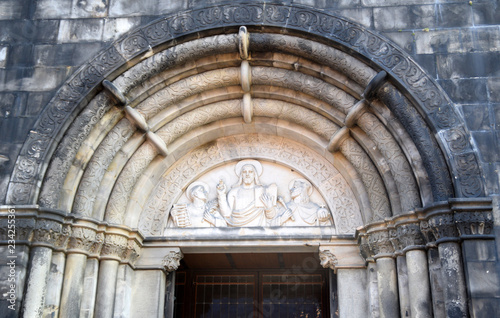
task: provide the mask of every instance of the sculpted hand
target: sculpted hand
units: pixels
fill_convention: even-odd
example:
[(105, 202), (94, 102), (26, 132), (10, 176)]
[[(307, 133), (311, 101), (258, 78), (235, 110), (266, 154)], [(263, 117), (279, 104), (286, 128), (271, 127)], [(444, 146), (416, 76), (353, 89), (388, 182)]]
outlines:
[(266, 193), (264, 193), (260, 198), (263, 203), (265, 207), (265, 210), (268, 211), (272, 209), (273, 207), (274, 196), (272, 196)]
[(221, 195), (225, 194), (227, 189), (225, 184), (224, 183), (222, 179), (221, 179), (218, 184), (216, 188), (217, 188), (217, 191), (219, 195)]
[(205, 209), (204, 216), (204, 220), (213, 225), (215, 225), (215, 217), (212, 213), (212, 211), (206, 210)]
[(326, 221), (330, 218), (330, 214), (328, 210), (325, 207), (321, 207), (317, 212), (318, 220), (322, 222)]

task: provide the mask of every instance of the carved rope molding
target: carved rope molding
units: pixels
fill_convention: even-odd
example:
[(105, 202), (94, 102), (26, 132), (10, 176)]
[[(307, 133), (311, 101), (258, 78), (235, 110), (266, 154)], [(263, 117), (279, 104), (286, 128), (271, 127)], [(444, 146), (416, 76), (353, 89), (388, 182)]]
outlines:
[(83, 219), (54, 210), (41, 209), (37, 206), (0, 206), (0, 245), (8, 243), (9, 238), (8, 225), (8, 211), (12, 209), (16, 210), (15, 226), (15, 240), (17, 245), (25, 244), (33, 247), (40, 246), (67, 253), (77, 253), (100, 259), (113, 259), (125, 264), (134, 265), (141, 252), (143, 237), (139, 232), (123, 226), (111, 226), (106, 223), (87, 218)]
[[(7, 202), (15, 204), (28, 204), (37, 201), (38, 191), (37, 183), (44, 177), (45, 163), (52, 154), (66, 123), (74, 118), (83, 106), (82, 102), (94, 93), (104, 79), (115, 76), (114, 72), (131, 60), (142, 55), (151, 54), (152, 49), (162, 44), (185, 35), (212, 29), (234, 26), (273, 26), (316, 35), (331, 40), (348, 51), (352, 50), (386, 71), (401, 89), (405, 90), (436, 131), (445, 147), (454, 173), (459, 177), (455, 179), (456, 197), (478, 197), (484, 195), (484, 184), (480, 171), (480, 167), (464, 123), (443, 91), (404, 51), (385, 38), (349, 20), (308, 7), (263, 3), (249, 3), (247, 4), (228, 4), (187, 11), (160, 19), (133, 32), (118, 40), (77, 71), (61, 88), (43, 111), (33, 129), (29, 134), (17, 159), (16, 165), (9, 184)], [(456, 135), (460, 136), (459, 140), (447, 137)]]

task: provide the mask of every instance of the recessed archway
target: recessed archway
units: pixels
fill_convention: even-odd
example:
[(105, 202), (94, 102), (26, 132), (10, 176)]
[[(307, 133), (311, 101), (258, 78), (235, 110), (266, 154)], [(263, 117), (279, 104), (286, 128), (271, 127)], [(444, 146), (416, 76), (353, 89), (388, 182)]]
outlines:
[[(274, 254), (286, 246), (309, 252), (327, 242), (342, 256), (341, 264), (360, 267), (355, 231), (360, 227), (411, 213), (412, 225), (418, 222), (413, 212), (453, 198), (483, 197), (485, 192), (474, 149), (462, 120), (445, 94), (406, 53), (386, 39), (346, 19), (305, 7), (274, 4), (254, 4), (243, 7), (228, 4), (184, 12), (152, 23), (123, 37), (79, 70), (60, 90), (44, 110), (24, 145), (9, 185), (7, 202), (11, 204), (40, 204), (42, 210), (68, 214), (92, 232), (91, 252), (73, 249), (68, 257), (83, 276), (90, 255), (94, 270), (116, 274), (119, 266), (124, 278), (134, 265), (139, 280), (162, 282), (163, 257), (168, 249), (178, 247), (189, 249), (211, 248), (220, 251), (215, 239), (218, 234), (225, 239), (239, 235), (235, 230), (187, 232), (168, 236), (165, 227), (173, 205), (190, 184), (204, 174), (242, 159), (254, 159), (290, 169), (311, 182), (333, 213), (335, 231), (300, 232), (283, 240), (280, 231), (255, 230), (255, 236), (244, 234), (235, 239), (233, 248), (255, 248), (262, 238)], [(136, 266), (129, 253), (115, 247), (138, 241), (145, 249)], [(68, 290), (82, 286), (83, 277), (72, 276), (63, 289), (62, 297), (70, 297)], [(97, 305), (97, 313), (114, 296), (114, 292), (86, 301)], [(377, 241), (380, 235), (389, 246), (387, 229), (370, 228), (371, 239)], [(97, 289), (105, 293), (116, 281), (101, 281)], [(106, 236), (104, 253), (94, 251), (94, 244), (102, 243), (104, 232)], [(126, 231), (138, 228), (134, 235)], [(119, 237), (117, 243), (107, 237)]]

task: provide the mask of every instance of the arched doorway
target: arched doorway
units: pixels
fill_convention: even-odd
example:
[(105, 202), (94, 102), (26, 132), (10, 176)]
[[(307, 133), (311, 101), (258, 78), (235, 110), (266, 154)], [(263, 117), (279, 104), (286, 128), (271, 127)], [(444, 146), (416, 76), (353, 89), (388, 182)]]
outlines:
[[(403, 315), (408, 311), (431, 313), (431, 300), (443, 285), (429, 283), (425, 243), (459, 236), (454, 212), (489, 211), (489, 200), (471, 199), (484, 197), (483, 180), (465, 127), (444, 93), (404, 52), (382, 37), (340, 17), (299, 6), (253, 4), (246, 7), (225, 5), (189, 11), (151, 23), (120, 39), (77, 72), (58, 93), (44, 111), (25, 144), (9, 186), (9, 204), (39, 204), (37, 230), (62, 234), (48, 244), (42, 235), (34, 237), (33, 257), (65, 264), (64, 281), (60, 281), (61, 299), (54, 298), (61, 316), (74, 316), (87, 311), (104, 318), (123, 311), (131, 316), (163, 314), (166, 272), (176, 270), (182, 254), (263, 252), (278, 253), (318, 252), (322, 265), (337, 272), (341, 316), (365, 316), (374, 309), (383, 316)], [(258, 224), (235, 220), (233, 207), (225, 217), (226, 227), (190, 226), (175, 220), (175, 207), (188, 204), (189, 186), (199, 181), (207, 184), (207, 201), (217, 199), (220, 211), (224, 200), (217, 197), (219, 175), (229, 190), (241, 174), (238, 163), (253, 159), (254, 174), (262, 175), (263, 189), (275, 184), (274, 200), (284, 199), (280, 213), (277, 200), (271, 204), (277, 210)], [(323, 218), (315, 208), (310, 224), (278, 219), (294, 201), (288, 185), (299, 178), (309, 183), (311, 202), (328, 211)], [(446, 309), (466, 311), (466, 303), (452, 301), (465, 295), (465, 284), (460, 285), (458, 296), (441, 292)], [(25, 312), (36, 312), (44, 293), (27, 289)], [(452, 240), (441, 241), (439, 253), (460, 251)], [(416, 267), (405, 284), (403, 271), (408, 257)], [(46, 267), (29, 274), (28, 283), (49, 275)], [(450, 279), (464, 279), (463, 268), (457, 267)], [(488, 224), (487, 216), (470, 221)], [(441, 226), (451, 226), (451, 232), (444, 233)], [(413, 286), (417, 282), (425, 287), (417, 291)], [(270, 211), (262, 206), (251, 211)], [(435, 303), (434, 311), (445, 310)], [(141, 292), (141, 286), (148, 286), (146, 293)], [(412, 300), (426, 305), (417, 307)], [(473, 234), (488, 234), (483, 230)]]

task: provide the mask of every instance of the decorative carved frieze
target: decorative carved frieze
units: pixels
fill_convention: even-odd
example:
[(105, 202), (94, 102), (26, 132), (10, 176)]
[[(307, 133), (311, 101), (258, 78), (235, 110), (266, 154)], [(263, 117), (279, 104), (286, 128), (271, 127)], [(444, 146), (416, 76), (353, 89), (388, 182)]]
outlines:
[(184, 255), (183, 254), (180, 250), (173, 250), (175, 251), (170, 251), (163, 259), (163, 264), (162, 262), (163, 267), (167, 273), (174, 271), (180, 266), (180, 262)]

